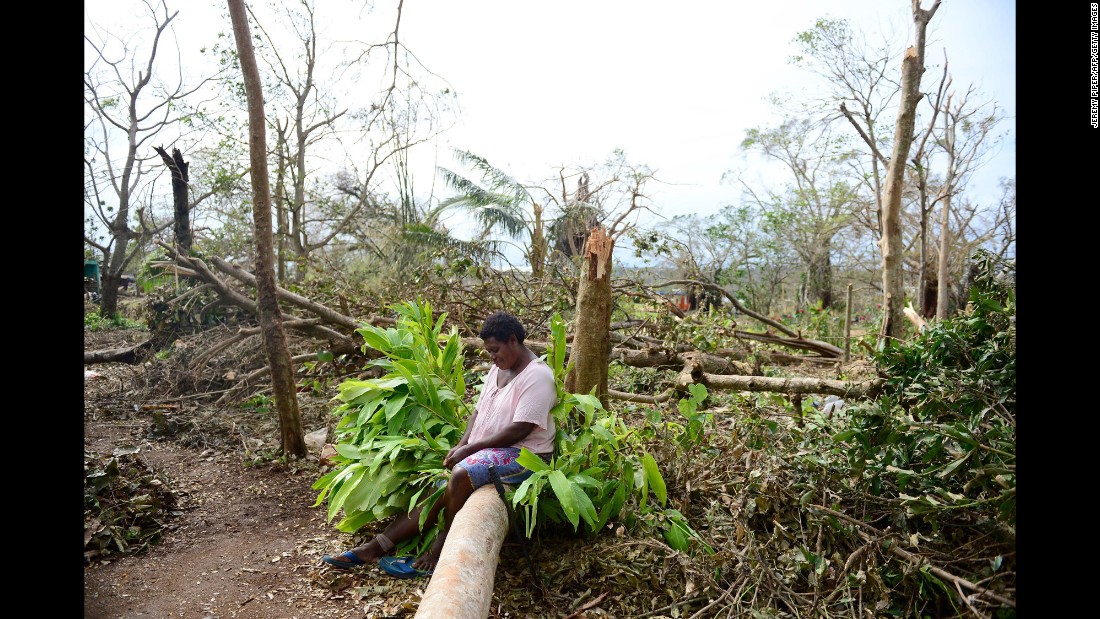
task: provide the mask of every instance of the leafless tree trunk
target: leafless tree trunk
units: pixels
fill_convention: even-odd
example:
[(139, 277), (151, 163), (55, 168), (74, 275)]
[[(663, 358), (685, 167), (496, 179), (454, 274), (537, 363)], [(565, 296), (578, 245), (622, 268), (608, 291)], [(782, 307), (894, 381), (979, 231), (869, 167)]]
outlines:
[(307, 453), (297, 400), (293, 369), (279, 307), (273, 261), (273, 236), (271, 222), (271, 198), (268, 173), (265, 123), (262, 86), (248, 25), (244, 0), (228, 0), (228, 4), (248, 101), (249, 144), (253, 198), (254, 233), (257, 253), (255, 274), (257, 282), (258, 302), (263, 340), (271, 372), (273, 392), (279, 417), (282, 450), (285, 455), (304, 457)]
[(601, 226), (591, 230), (584, 252), (584, 264), (578, 289), (576, 313), (575, 335), (570, 360), (575, 364), (565, 380), (565, 390), (575, 393), (588, 393), (596, 386), (596, 394), (606, 407), (609, 358), (611, 349), (609, 328), (612, 308), (611, 276), (614, 241)]
[(174, 238), (179, 249), (185, 251), (190, 250), (192, 245), (192, 235), (189, 216), (190, 212), (188, 177), (189, 163), (185, 162), (181, 152), (178, 148), (174, 148), (171, 157), (163, 147), (155, 147), (155, 151), (159, 154), (171, 173), (173, 194), (174, 214)]
[(902, 87), (896, 127), (894, 149), (888, 165), (883, 200), (883, 228), (880, 244), (882, 254), (883, 300), (884, 317), (879, 336), (879, 347), (885, 346), (888, 340), (901, 338), (904, 326), (903, 304), (904, 298), (902, 261), (901, 214), (901, 204), (906, 162), (913, 140), (917, 104), (921, 98), (919, 86), (924, 67), (924, 54), (927, 25), (942, 2), (937, 0), (929, 11), (920, 8), (920, 0), (912, 0), (912, 10), (916, 33), (916, 44), (907, 48), (902, 61)]

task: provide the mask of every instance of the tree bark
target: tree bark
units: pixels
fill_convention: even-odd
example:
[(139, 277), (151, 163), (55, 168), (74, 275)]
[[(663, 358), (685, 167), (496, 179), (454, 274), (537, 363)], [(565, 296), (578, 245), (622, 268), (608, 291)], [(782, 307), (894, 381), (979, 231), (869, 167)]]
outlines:
[(114, 273), (108, 268), (101, 272), (100, 288), (101, 292), (100, 301), (100, 315), (106, 318), (113, 318), (117, 313), (119, 290), (121, 279), (120, 275)]
[(943, 205), (938, 263), (938, 282), (935, 317), (941, 320), (948, 318), (948, 295), (949, 291), (948, 254), (950, 243), (950, 230), (949, 225), (951, 198), (948, 194), (944, 196)]
[(944, 141), (948, 157), (943, 199), (943, 205), (938, 263), (938, 284), (936, 304), (936, 318), (940, 320), (946, 319), (948, 315), (948, 295), (949, 289), (948, 272), (949, 258), (948, 253), (950, 245), (950, 208), (955, 172), (955, 153), (956, 123), (952, 122), (951, 103), (951, 95), (947, 101), (948, 110), (944, 117)]
[(611, 274), (614, 239), (607, 235), (604, 227), (594, 227), (585, 246), (585, 260), (578, 289), (574, 338), (570, 359), (575, 365), (565, 379), (565, 390), (574, 393), (588, 393), (595, 387), (595, 393), (607, 407), (608, 371), (611, 350), (610, 339), (610, 329), (612, 304)]
[(485, 619), (490, 611), (500, 550), (508, 530), (508, 514), (494, 487), (487, 484), (476, 490), (455, 516), (437, 564), (416, 612), (415, 619)]
[(189, 200), (189, 176), (188, 172), (189, 164), (184, 160), (181, 152), (178, 148), (174, 148), (171, 157), (163, 147), (154, 147), (155, 151), (159, 154), (171, 173), (173, 194), (174, 214), (174, 236), (176, 244), (182, 251), (186, 252), (190, 250), (192, 245), (192, 234), (189, 216), (190, 207)]
[(882, 256), (883, 305), (884, 315), (879, 336), (879, 348), (886, 346), (888, 341), (901, 339), (904, 327), (903, 314), (904, 290), (903, 285), (901, 223), (901, 203), (906, 162), (913, 140), (917, 105), (921, 99), (920, 82), (924, 69), (924, 58), (926, 31), (928, 23), (940, 5), (940, 0), (936, 1), (928, 12), (920, 8), (920, 0), (912, 0), (912, 9), (916, 32), (916, 44), (907, 48), (902, 61), (901, 92), (895, 135), (894, 149), (888, 164), (883, 201), (883, 227), (880, 245)]
[(271, 198), (267, 163), (266, 132), (262, 86), (246, 15), (244, 0), (227, 0), (244, 81), (248, 110), (249, 146), (253, 195), (253, 212), (256, 249), (256, 274), (259, 312), (265, 350), (271, 370), (273, 393), (278, 411), (282, 450), (284, 455), (304, 457), (308, 454), (297, 400), (293, 369), (277, 296), (274, 267)]

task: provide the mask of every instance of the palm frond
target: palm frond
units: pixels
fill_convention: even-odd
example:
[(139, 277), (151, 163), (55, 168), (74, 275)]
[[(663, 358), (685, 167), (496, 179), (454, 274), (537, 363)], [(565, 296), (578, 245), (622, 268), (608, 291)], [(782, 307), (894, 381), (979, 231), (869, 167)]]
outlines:
[(527, 229), (527, 222), (522, 213), (510, 205), (495, 203), (489, 203), (471, 209), (475, 217), (482, 225), (500, 227), (511, 237), (515, 237)]
[(471, 256), (481, 256), (486, 250), (484, 244), (477, 241), (466, 241), (453, 237), (449, 233), (435, 229), (427, 225), (421, 223), (406, 225), (402, 231), (402, 238), (407, 241), (420, 246), (435, 249), (443, 248), (455, 250)]
[(481, 173), (489, 188), (495, 191), (507, 193), (514, 196), (514, 201), (518, 203), (531, 202), (533, 200), (526, 188), (520, 183), (503, 171), (493, 166), (483, 157), (467, 151), (455, 149), (455, 157), (461, 163), (471, 167)]

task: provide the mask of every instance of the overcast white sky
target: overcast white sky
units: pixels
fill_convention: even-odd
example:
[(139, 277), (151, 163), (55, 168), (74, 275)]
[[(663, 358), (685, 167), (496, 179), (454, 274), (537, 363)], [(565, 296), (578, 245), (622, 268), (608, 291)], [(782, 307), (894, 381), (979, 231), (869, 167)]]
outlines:
[[(429, 185), (435, 163), (450, 166), (450, 147), (474, 151), (521, 181), (542, 180), (560, 164), (595, 164), (607, 158), (616, 147), (624, 150), (630, 162), (648, 165), (663, 183), (650, 185), (651, 196), (663, 215), (690, 213), (708, 215), (739, 199), (741, 188), (721, 181), (723, 173), (745, 165), (738, 148), (748, 128), (775, 123), (780, 119), (764, 99), (772, 92), (800, 90), (808, 74), (788, 64), (793, 36), (821, 17), (846, 18), (876, 41), (877, 33), (891, 34), (900, 51), (913, 40), (909, 0), (774, 0), (758, 2), (699, 0), (562, 0), (538, 2), (519, 0), (405, 0), (401, 25), (401, 39), (425, 66), (447, 81), (457, 93), (463, 115), (431, 151), (422, 153), (423, 171), (414, 171), (418, 188)], [(976, 177), (972, 199), (984, 204), (997, 201), (999, 177), (1015, 177), (1016, 49), (1015, 1), (1008, 0), (944, 0), (930, 27), (926, 61), (939, 65), (946, 47), (956, 87), (975, 82), (986, 99), (995, 100), (1008, 116), (1000, 128), (1008, 133), (1003, 144)], [(170, 1), (169, 8), (180, 10), (175, 25), (184, 55), (213, 42), (218, 31), (229, 31), (224, 2), (210, 0)], [(136, 0), (85, 0), (85, 19), (124, 30), (144, 10)], [(334, 31), (359, 25), (346, 0), (318, 0), (317, 16), (323, 22), (340, 7)], [(396, 2), (374, 1), (375, 13), (361, 18), (390, 27)], [(932, 90), (939, 71), (927, 71), (922, 90)]]

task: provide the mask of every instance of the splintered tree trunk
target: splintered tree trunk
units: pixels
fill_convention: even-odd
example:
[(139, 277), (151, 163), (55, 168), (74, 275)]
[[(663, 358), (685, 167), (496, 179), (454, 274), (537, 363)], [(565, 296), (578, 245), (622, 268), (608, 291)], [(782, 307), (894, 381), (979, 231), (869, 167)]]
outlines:
[(902, 62), (901, 95), (896, 126), (894, 147), (887, 170), (883, 201), (883, 227), (880, 245), (882, 255), (883, 303), (884, 316), (879, 336), (879, 348), (883, 347), (891, 340), (899, 339), (903, 336), (904, 321), (903, 306), (904, 298), (902, 265), (901, 208), (905, 166), (913, 139), (917, 104), (921, 97), (919, 86), (924, 67), (925, 36), (928, 23), (940, 5), (940, 0), (936, 1), (931, 9), (927, 11), (920, 9), (920, 0), (912, 0), (913, 17), (916, 28), (916, 44), (906, 49)]
[(271, 222), (271, 197), (266, 156), (266, 133), (261, 82), (248, 25), (244, 0), (228, 0), (229, 9), (243, 75), (248, 108), (249, 145), (253, 199), (254, 231), (257, 254), (255, 271), (262, 337), (270, 368), (274, 396), (279, 418), (282, 452), (286, 455), (304, 457), (307, 453), (296, 394), (294, 375), (278, 300), (273, 261), (273, 236)]
[(533, 203), (533, 213), (534, 217), (531, 236), (530, 258), (532, 273), (532, 278), (536, 281), (541, 280), (544, 270), (544, 266), (548, 252), (547, 240), (544, 233), (542, 215), (543, 211), (542, 206), (538, 203)]
[(189, 206), (188, 172), (189, 164), (184, 161), (181, 151), (175, 147), (170, 157), (163, 147), (154, 147), (171, 173), (174, 209), (174, 236), (176, 245), (180, 250), (185, 252), (191, 249), (192, 243), (192, 235), (189, 217)]
[(575, 365), (564, 381), (566, 390), (575, 393), (588, 393), (595, 387), (597, 396), (607, 406), (608, 367), (610, 360), (610, 328), (612, 305), (611, 272), (614, 241), (601, 226), (592, 229), (584, 250), (585, 259), (578, 290), (573, 344), (569, 360)]

